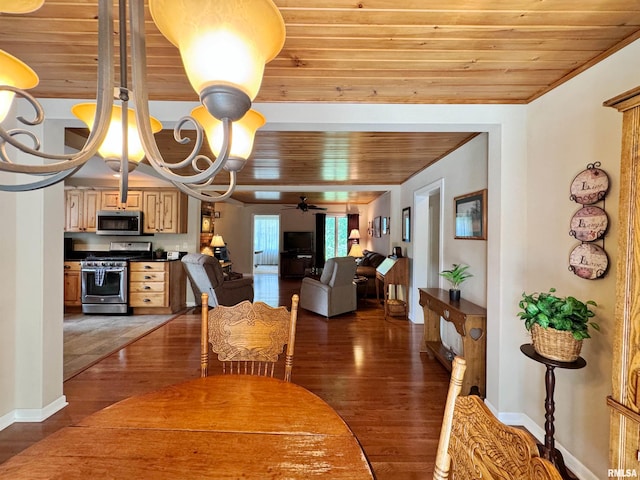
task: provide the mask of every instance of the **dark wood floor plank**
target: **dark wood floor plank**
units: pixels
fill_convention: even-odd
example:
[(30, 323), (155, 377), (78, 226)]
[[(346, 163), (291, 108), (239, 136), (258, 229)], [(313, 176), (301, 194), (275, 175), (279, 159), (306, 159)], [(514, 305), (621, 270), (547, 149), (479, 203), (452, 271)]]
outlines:
[[(342, 315), (329, 320), (305, 310), (299, 312), (293, 375), (293, 381), (311, 390), (333, 406), (350, 426), (359, 439), (379, 480), (407, 480), (430, 478), (433, 467), (449, 378), (448, 372), (438, 363), (419, 351), (423, 327), (398, 318), (384, 319), (382, 307), (373, 299), (360, 301), (357, 313)], [(0, 432), (0, 463), (20, 451), (64, 426), (78, 422), (86, 416), (119, 400), (199, 376), (199, 315), (188, 313), (177, 318), (162, 327), (98, 363), (65, 383), (64, 390), (70, 405), (42, 423), (17, 423)], [(299, 280), (278, 281), (278, 292), (269, 291), (270, 302), (278, 297), (278, 303), (289, 306), (292, 294), (299, 291)], [(274, 279), (264, 279), (272, 285)], [(211, 370), (216, 371), (215, 359)]]

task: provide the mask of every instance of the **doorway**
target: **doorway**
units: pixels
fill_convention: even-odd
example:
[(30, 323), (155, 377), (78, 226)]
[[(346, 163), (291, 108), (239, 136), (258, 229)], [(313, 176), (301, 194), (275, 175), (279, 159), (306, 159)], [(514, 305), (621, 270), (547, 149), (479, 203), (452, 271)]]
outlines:
[[(442, 233), (441, 222), (443, 205), (442, 198), (444, 187), (444, 179), (428, 185), (414, 193), (415, 212), (414, 219), (414, 245), (424, 245), (426, 248), (414, 248), (414, 263), (412, 284), (418, 288), (438, 288), (440, 284), (440, 275), (442, 260)], [(419, 303), (419, 295), (411, 295), (411, 316), (414, 322), (419, 322), (422, 318), (422, 309)]]
[(253, 270), (254, 274), (266, 273), (277, 274), (279, 266), (280, 236), (280, 215), (254, 215), (253, 220)]

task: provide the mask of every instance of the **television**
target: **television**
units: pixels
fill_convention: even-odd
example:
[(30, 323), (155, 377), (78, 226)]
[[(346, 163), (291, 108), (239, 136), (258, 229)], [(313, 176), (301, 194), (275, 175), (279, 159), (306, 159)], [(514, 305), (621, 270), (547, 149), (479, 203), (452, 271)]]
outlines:
[(311, 253), (313, 250), (313, 232), (296, 232), (291, 231), (283, 233), (283, 248), (285, 252), (294, 253)]

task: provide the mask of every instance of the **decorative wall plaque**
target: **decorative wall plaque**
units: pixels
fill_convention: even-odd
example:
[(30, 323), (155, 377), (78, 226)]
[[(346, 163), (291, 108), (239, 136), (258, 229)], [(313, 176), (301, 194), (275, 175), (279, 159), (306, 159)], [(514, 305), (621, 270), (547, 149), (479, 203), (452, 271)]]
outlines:
[(583, 242), (592, 242), (601, 238), (605, 235), (608, 227), (608, 217), (606, 213), (602, 208), (595, 206), (585, 206), (575, 213), (571, 220), (570, 227), (570, 235)]
[[(609, 261), (604, 248), (604, 237), (608, 228), (608, 217), (604, 209), (604, 200), (609, 188), (609, 177), (600, 167), (600, 161), (587, 165), (586, 169), (579, 173), (572, 182), (570, 188), (570, 199), (584, 206), (574, 214), (570, 223), (570, 234), (583, 243), (574, 248), (570, 255), (569, 262), (569, 268), (573, 273), (582, 278), (591, 280), (603, 277), (607, 271)], [(598, 240), (602, 240), (602, 246), (591, 243)], [(603, 208), (593, 205), (601, 201), (603, 202)]]
[(570, 265), (569, 269), (578, 276), (585, 279), (594, 279), (601, 278), (607, 271), (609, 262), (608, 257), (603, 248), (597, 245), (587, 243), (583, 243), (574, 248), (570, 255)]
[(599, 168), (600, 162), (587, 165), (587, 169), (579, 173), (574, 179), (570, 188), (571, 195), (570, 196), (571, 200), (584, 205), (590, 205), (595, 203), (604, 199), (609, 188), (609, 179), (607, 174)]

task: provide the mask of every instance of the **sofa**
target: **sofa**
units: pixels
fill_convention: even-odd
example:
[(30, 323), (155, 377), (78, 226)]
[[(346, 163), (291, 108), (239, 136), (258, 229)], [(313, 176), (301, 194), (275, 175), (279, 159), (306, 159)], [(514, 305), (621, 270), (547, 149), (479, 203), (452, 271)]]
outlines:
[(372, 296), (375, 295), (376, 289), (376, 269), (385, 259), (387, 257), (379, 253), (366, 250), (363, 250), (364, 256), (358, 263), (356, 270), (356, 275), (363, 276), (368, 278), (366, 289), (368, 296)]

